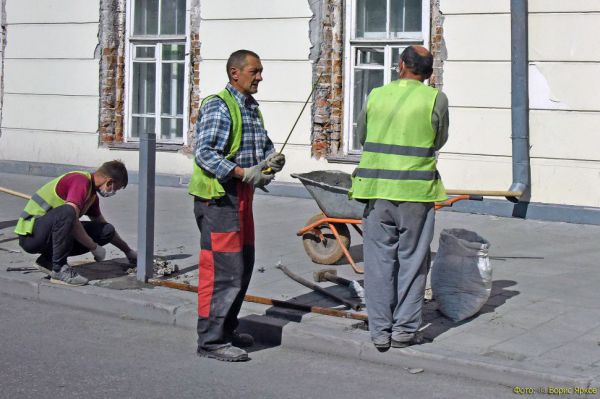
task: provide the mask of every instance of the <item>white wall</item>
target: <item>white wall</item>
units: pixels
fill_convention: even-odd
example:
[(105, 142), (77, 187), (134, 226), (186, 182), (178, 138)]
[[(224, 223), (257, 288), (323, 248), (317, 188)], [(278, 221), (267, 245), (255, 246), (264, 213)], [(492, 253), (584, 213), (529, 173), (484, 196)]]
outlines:
[[(600, 2), (592, 0), (561, 1), (557, 0), (529, 0), (530, 118), (530, 139), (532, 163), (532, 202), (539, 202), (600, 207), (600, 123), (600, 52), (600, 39), (596, 32), (600, 19)], [(444, 90), (448, 95), (451, 106), (451, 137), (440, 159), (440, 169), (448, 188), (495, 189), (507, 189), (511, 182), (510, 77), (510, 9), (508, 0), (483, 1), (475, 0), (441, 0), (441, 9), (444, 15), (444, 35), (449, 59), (444, 64)]]
[[(138, 152), (111, 150), (98, 146), (99, 60), (93, 57), (98, 44), (99, 0), (7, 0), (8, 42), (6, 53), (6, 79), (4, 115), (0, 140), (0, 159), (96, 166), (106, 160), (116, 158), (123, 159), (131, 170), (138, 169)], [(201, 5), (201, 64), (200, 77), (202, 97), (222, 89), (226, 83), (225, 62), (231, 52), (241, 48), (251, 49), (261, 56), (265, 69), (263, 82), (256, 97), (260, 102), (268, 131), (277, 148), (281, 146), (311, 89), (312, 81), (312, 65), (308, 58), (310, 49), (309, 24), (312, 14), (307, 0), (202, 0)], [(310, 143), (311, 121), (309, 103), (285, 151), (288, 159), (287, 173), (278, 176), (278, 181), (292, 181), (289, 173), (331, 168), (326, 162), (311, 159)], [(157, 156), (157, 173), (190, 174), (192, 170), (192, 158), (183, 154), (159, 152)]]
[(7, 34), (6, 38), (4, 104), (2, 126), (3, 135), (0, 139), (0, 159), (91, 165), (96, 156), (97, 149), (99, 61), (94, 58), (94, 51), (98, 42), (99, 5), (97, 1), (65, 0), (56, 1), (44, 0), (6, 0)]
[[(5, 84), (0, 159), (73, 164), (94, 166), (107, 159), (122, 158), (132, 170), (137, 170), (137, 151), (112, 151), (98, 147), (98, 93), (99, 62), (93, 55), (98, 43), (99, 5), (98, 0), (6, 0), (7, 34), (4, 77)], [(600, 203), (600, 95), (600, 39), (594, 29), (600, 22), (600, 2), (596, 0), (530, 0), (530, 86), (531, 110), (532, 201), (598, 207)], [(440, 159), (440, 169), (448, 188), (506, 190), (511, 183), (510, 98), (510, 29), (509, 0), (441, 0), (448, 57), (444, 65), (444, 88), (451, 102), (451, 137)], [(306, 0), (203, 0), (201, 4), (201, 23), (202, 59), (200, 73), (201, 97), (220, 90), (226, 84), (225, 63), (230, 52), (246, 47), (261, 54), (265, 69), (258, 95), (268, 131), (279, 149), (311, 88), (312, 66), (310, 59), (309, 23), (312, 13)], [(278, 180), (292, 182), (289, 173), (323, 169), (353, 170), (353, 166), (327, 163), (310, 159), (310, 103), (285, 150), (289, 165)], [(175, 153), (158, 153), (156, 170), (160, 173), (190, 174), (191, 158)]]
[[(312, 63), (309, 59), (310, 46), (309, 25), (312, 14), (307, 0), (202, 0), (200, 33), (202, 61), (200, 69), (200, 90), (203, 97), (221, 90), (227, 82), (225, 67), (227, 58), (233, 51), (244, 48), (254, 51), (260, 56), (264, 67), (263, 80), (256, 95), (263, 113), (267, 130), (277, 149), (281, 146), (298, 115), (312, 87)], [(295, 181), (288, 174), (321, 169), (333, 169), (352, 170), (348, 165), (332, 165), (323, 160), (319, 161), (311, 159), (310, 141), (311, 125), (311, 104), (309, 102), (285, 149), (287, 163), (285, 171), (277, 176), (278, 181)]]
[[(94, 57), (98, 42), (100, 4), (98, 0), (6, 0), (7, 42), (5, 57), (5, 82), (2, 133), (0, 137), (0, 159), (80, 165), (94, 167), (109, 159), (122, 159), (130, 170), (138, 170), (138, 152), (110, 150), (99, 146), (98, 128), (99, 108), (99, 60)], [(157, 172), (171, 174), (190, 174), (191, 162), (187, 156), (170, 152), (159, 152), (157, 156)]]

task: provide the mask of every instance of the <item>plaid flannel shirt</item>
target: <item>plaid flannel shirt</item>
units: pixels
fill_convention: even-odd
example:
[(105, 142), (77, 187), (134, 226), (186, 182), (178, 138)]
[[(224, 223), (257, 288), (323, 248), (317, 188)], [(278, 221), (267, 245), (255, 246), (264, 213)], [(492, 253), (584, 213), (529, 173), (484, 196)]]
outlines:
[(245, 168), (258, 164), (274, 151), (274, 147), (265, 130), (262, 126), (258, 111), (258, 104), (252, 96), (245, 96), (228, 83), (226, 87), (235, 98), (240, 108), (242, 120), (242, 136), (240, 148), (234, 157), (233, 162), (225, 158), (228, 152), (227, 144), (231, 126), (231, 118), (227, 107), (224, 101), (217, 97), (212, 98), (202, 106), (196, 127), (196, 139), (195, 158), (198, 165), (206, 171), (213, 174), (221, 181), (226, 181), (236, 165)]

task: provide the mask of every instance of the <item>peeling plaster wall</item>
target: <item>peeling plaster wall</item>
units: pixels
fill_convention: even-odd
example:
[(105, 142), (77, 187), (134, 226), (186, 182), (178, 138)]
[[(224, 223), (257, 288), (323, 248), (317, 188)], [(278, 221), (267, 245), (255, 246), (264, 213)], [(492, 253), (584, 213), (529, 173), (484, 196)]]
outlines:
[(318, 49), (314, 74), (314, 80), (321, 75), (319, 86), (315, 92), (313, 108), (313, 123), (311, 136), (312, 154), (317, 159), (327, 156), (335, 157), (342, 148), (343, 130), (343, 59), (344, 37), (344, 4), (342, 0), (322, 0), (322, 6), (320, 15), (319, 34), (320, 40), (316, 42), (314, 48)]
[(322, 40), (322, 27), (323, 19), (322, 17), (324, 1), (322, 0), (308, 0), (309, 6), (313, 14), (310, 20), (309, 27), (309, 34), (311, 45), (309, 58), (311, 61), (315, 61), (318, 59), (320, 52), (320, 48)]
[[(280, 149), (310, 92), (318, 72), (326, 71), (313, 102), (328, 108), (321, 113), (327, 120), (327, 129), (331, 127), (339, 130), (341, 126), (341, 111), (330, 112), (328, 106), (338, 100), (341, 105), (341, 52), (323, 56), (323, 37), (332, 33), (325, 21), (333, 13), (341, 12), (327, 6), (332, 0), (228, 0), (227, 4), (220, 0), (202, 0), (200, 12), (200, 31), (201, 57), (199, 67), (200, 99), (221, 90), (227, 82), (225, 66), (228, 56), (237, 49), (244, 48), (252, 50), (259, 54), (264, 68), (263, 79), (255, 96), (259, 102), (267, 129), (276, 149)], [(295, 181), (288, 173), (299, 173), (317, 169), (333, 168), (324, 159), (318, 160), (311, 157), (311, 138), (314, 134), (311, 112), (313, 101), (309, 101), (285, 149), (287, 173), (278, 174), (278, 181)], [(340, 94), (332, 97), (338, 88)], [(340, 67), (334, 67), (337, 61)]]
[(444, 23), (444, 16), (440, 10), (440, 0), (434, 0), (431, 4), (431, 17), (430, 50), (434, 58), (433, 73), (430, 79), (430, 84), (443, 91), (443, 70), (444, 62), (447, 58), (447, 50), (444, 35), (443, 25)]
[[(600, 39), (596, 31), (600, 21), (600, 2), (583, 0), (572, 1), (542, 0), (529, 0), (530, 139), (532, 168), (532, 202), (537, 202), (600, 207), (600, 122), (600, 80), (593, 78), (600, 75)], [(450, 100), (450, 139), (440, 158), (440, 169), (447, 188), (486, 189), (506, 189), (511, 182), (510, 55), (510, 5), (508, 0), (485, 2), (477, 0), (439, 0), (439, 8), (443, 21), (443, 36), (446, 46), (447, 55), (443, 65), (443, 87)]]
[(200, 0), (190, 0), (190, 76), (188, 76), (189, 82), (189, 110), (188, 138), (187, 143), (190, 143), (181, 151), (189, 155), (194, 147), (195, 139), (194, 132), (200, 106), (200, 73), (201, 51), (200, 25), (201, 21), (201, 7)]
[(100, 85), (99, 138), (101, 142), (110, 143), (123, 143), (124, 106), (125, 37), (126, 4), (124, 0), (100, 0), (100, 22), (98, 36), (98, 44), (95, 56), (100, 60), (100, 70), (99, 79)]
[[(1, 75), (0, 159), (94, 166), (107, 158), (122, 158), (135, 169), (138, 154), (134, 151), (109, 151), (98, 143), (98, 135), (108, 142), (122, 139), (124, 11), (125, 0), (40, 2), (36, 0), (0, 0), (5, 10), (6, 41), (2, 38), (3, 69)], [(222, 89), (226, 82), (224, 66), (228, 54), (239, 48), (253, 49), (261, 55), (266, 73), (257, 96), (271, 137), (279, 149), (296, 118), (317, 75), (324, 74), (310, 107), (303, 114), (286, 149), (289, 171), (298, 172), (319, 169), (353, 169), (343, 165), (324, 162), (325, 156), (335, 156), (342, 145), (343, 22), (344, 0), (246, 0), (190, 0), (190, 142), (201, 98)], [(595, 0), (530, 0), (530, 79), (532, 182), (532, 202), (600, 207), (600, 85), (600, 38), (595, 32), (600, 24), (600, 2)], [(440, 170), (448, 188), (481, 189), (506, 189), (511, 182), (510, 99), (510, 13), (508, 0), (485, 2), (478, 0), (432, 0), (431, 46), (436, 61), (433, 83), (448, 94), (451, 106), (451, 137), (440, 158)], [(192, 161), (182, 152), (157, 154), (158, 173), (190, 174)], [(279, 181), (292, 180), (283, 175)]]
[[(5, 84), (0, 159), (94, 166), (109, 158), (122, 158), (131, 170), (137, 169), (138, 152), (120, 144), (124, 135), (123, 128), (125, 95), (124, 90), (126, 0), (101, 0), (95, 1), (63, 0), (59, 2), (32, 0), (5, 0), (9, 16), (5, 76)], [(201, 97), (220, 91), (227, 81), (224, 65), (229, 53), (240, 48), (252, 49), (260, 53), (265, 69), (264, 80), (257, 96), (264, 114), (267, 128), (277, 148), (281, 147), (312, 86), (318, 51), (311, 48), (311, 27), (313, 41), (319, 38), (318, 2), (312, 1), (313, 10), (308, 0), (227, 0), (189, 0), (190, 35), (189, 116), (188, 146), (168, 152), (157, 152), (157, 173), (189, 175), (192, 169), (190, 151)], [(327, 168), (327, 163), (311, 159), (311, 105), (310, 101), (285, 150), (290, 170), (299, 172)], [(280, 181), (293, 180), (287, 175), (279, 177)]]

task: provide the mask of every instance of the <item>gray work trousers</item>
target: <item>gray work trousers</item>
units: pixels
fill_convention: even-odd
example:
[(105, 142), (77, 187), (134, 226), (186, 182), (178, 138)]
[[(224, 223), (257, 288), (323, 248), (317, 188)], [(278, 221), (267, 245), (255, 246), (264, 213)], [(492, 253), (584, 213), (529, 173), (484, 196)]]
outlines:
[(364, 239), (363, 243), (365, 272), (364, 277), (365, 293), (371, 338), (374, 344), (386, 344), (391, 338), (397, 341), (406, 342), (411, 340), (422, 324), (422, 310), (426, 281), (430, 260), (430, 245), (433, 237), (435, 213), (434, 203), (398, 202), (378, 199), (369, 201), (363, 219)]

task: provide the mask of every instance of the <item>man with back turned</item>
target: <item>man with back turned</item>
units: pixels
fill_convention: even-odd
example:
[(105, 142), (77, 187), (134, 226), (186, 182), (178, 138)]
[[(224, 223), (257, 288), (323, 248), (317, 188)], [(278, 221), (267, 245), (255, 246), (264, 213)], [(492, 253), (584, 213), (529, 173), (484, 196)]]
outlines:
[(434, 227), (434, 203), (448, 199), (436, 165), (436, 152), (446, 143), (448, 128), (448, 100), (444, 94), (422, 83), (432, 75), (433, 58), (428, 50), (420, 46), (410, 46), (403, 51), (399, 65), (399, 79), (372, 91), (358, 121), (358, 133), (364, 147), (360, 163), (354, 174), (350, 196), (367, 203), (363, 219), (364, 236), (365, 292), (371, 339), (377, 350), (386, 351), (391, 347), (400, 348), (424, 342), (418, 331), (421, 325), (425, 285), (430, 261), (430, 248)]

